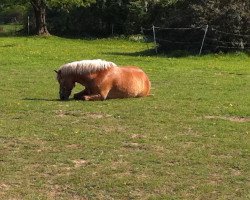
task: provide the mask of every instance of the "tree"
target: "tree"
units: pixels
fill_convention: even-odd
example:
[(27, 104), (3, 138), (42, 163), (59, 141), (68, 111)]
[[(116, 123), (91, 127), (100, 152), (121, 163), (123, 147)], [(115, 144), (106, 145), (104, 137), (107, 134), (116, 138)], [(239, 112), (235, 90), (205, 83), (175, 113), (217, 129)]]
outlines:
[[(200, 1), (196, 0), (160, 0), (153, 3), (149, 10), (151, 23), (157, 26), (164, 27), (205, 27), (205, 25), (209, 25), (205, 45), (206, 49), (212, 51), (231, 51), (235, 49), (245, 49), (249, 48), (250, 18), (249, 12), (250, 6), (250, 0), (204, 0)], [(164, 48), (168, 48), (172, 50), (171, 45), (179, 48), (176, 42), (179, 42), (180, 46), (184, 46), (185, 41), (194, 44), (193, 39), (198, 38), (204, 34), (204, 30), (201, 29), (201, 34), (199, 30), (194, 33), (191, 31), (180, 31), (161, 29), (157, 34), (159, 39), (160, 33), (162, 36), (160, 43), (160, 47)], [(190, 49), (190, 45), (187, 42), (188, 49)], [(170, 41), (176, 41), (174, 42), (168, 42)]]
[(0, 23), (8, 23), (15, 22), (22, 23), (25, 15), (27, 11), (25, 6), (17, 5), (12, 5), (14, 6), (10, 6), (2, 8), (0, 6)]
[(74, 6), (78, 7), (83, 6), (87, 6), (96, 1), (94, 0), (66, 0), (62, 1), (58, 0), (29, 0), (33, 8), (36, 20), (36, 33), (39, 35), (49, 35), (49, 33), (47, 29), (46, 20), (46, 8), (49, 7), (60, 7), (60, 8), (68, 10)]
[(113, 33), (116, 34), (124, 34), (127, 28), (126, 24), (126, 20), (128, 15), (128, 8), (129, 0), (96, 0), (96, 3), (91, 4), (91, 6), (80, 8), (75, 7), (67, 12), (61, 9), (48, 9), (48, 23), (51, 32), (60, 35), (83, 36), (107, 36)]
[(8, 5), (19, 4), (23, 4), (27, 6), (31, 5), (33, 9), (35, 18), (36, 20), (36, 31), (35, 29), (36, 34), (41, 35), (50, 35), (48, 29), (47, 30), (46, 17), (46, 9), (50, 7), (61, 7), (59, 8), (64, 9), (68, 10), (73, 7), (87, 6), (96, 1), (94, 0), (62, 0), (64, 1), (56, 0), (8, 0), (3, 0), (3, 4)]

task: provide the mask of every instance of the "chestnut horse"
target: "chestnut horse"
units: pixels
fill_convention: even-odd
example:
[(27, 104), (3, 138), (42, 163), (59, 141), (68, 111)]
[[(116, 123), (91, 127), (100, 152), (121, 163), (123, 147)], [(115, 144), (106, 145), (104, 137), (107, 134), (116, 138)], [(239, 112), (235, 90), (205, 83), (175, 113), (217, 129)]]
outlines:
[(78, 61), (66, 64), (60, 67), (58, 71), (54, 70), (57, 74), (57, 79), (60, 85), (60, 90), (59, 92), (61, 100), (66, 100), (69, 98), (70, 94), (76, 83), (82, 84), (85, 88), (84, 90), (74, 95), (74, 99), (79, 100), (101, 100), (118, 98), (139, 97), (149, 96), (151, 84), (146, 74), (142, 70), (137, 67), (118, 67), (115, 63), (97, 59), (99, 60), (86, 60)]

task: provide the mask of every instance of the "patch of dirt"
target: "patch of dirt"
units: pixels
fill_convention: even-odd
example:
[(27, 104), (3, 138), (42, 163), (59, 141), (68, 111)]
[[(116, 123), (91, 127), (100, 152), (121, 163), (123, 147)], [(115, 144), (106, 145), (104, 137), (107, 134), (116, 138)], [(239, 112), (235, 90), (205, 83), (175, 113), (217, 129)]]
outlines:
[(143, 173), (136, 176), (136, 178), (140, 181), (141, 181), (145, 180), (149, 178), (149, 176)]
[(54, 185), (47, 193), (48, 197), (52, 199), (56, 199), (55, 198), (60, 196), (62, 193), (60, 186), (56, 185)]
[(133, 142), (128, 142), (130, 143), (123, 143), (123, 147), (127, 149), (140, 150), (145, 150), (146, 148), (146, 146), (145, 145)]
[(111, 167), (113, 169), (124, 168), (128, 169), (130, 166), (130, 164), (128, 162), (121, 159), (116, 161), (111, 162), (110, 168)]
[(123, 126), (119, 125), (120, 126), (108, 125), (103, 125), (101, 128), (104, 134), (105, 133), (109, 133), (113, 132), (120, 133), (124, 133), (126, 130)]
[(233, 176), (240, 176), (242, 174), (240, 170), (235, 169), (231, 169), (231, 172)]
[(211, 157), (219, 159), (230, 159), (233, 157), (230, 155), (225, 155), (222, 154), (218, 155), (211, 155)]
[(114, 173), (113, 175), (116, 177), (121, 179), (125, 177), (130, 177), (131, 176), (131, 172), (127, 171), (126, 172), (122, 172)]
[(82, 145), (78, 144), (70, 144), (65, 146), (67, 147), (65, 148), (73, 149), (77, 149), (82, 148)]
[(140, 200), (150, 199), (150, 197), (147, 192), (141, 189), (134, 189), (136, 190), (131, 190), (130, 193), (131, 199), (142, 199)]
[(55, 114), (59, 117), (71, 116), (80, 117), (90, 118), (94, 119), (98, 119), (105, 118), (113, 116), (111, 115), (100, 113), (90, 112), (86, 113), (81, 111), (70, 111), (59, 110), (55, 111)]
[(132, 134), (131, 137), (133, 139), (140, 139), (145, 138), (145, 136), (140, 134)]
[(0, 191), (5, 191), (10, 189), (10, 186), (4, 183), (0, 183)]
[(0, 181), (0, 200), (1, 198), (1, 197), (5, 195), (8, 190), (10, 190), (11, 186), (4, 183), (1, 183)]
[(246, 122), (250, 122), (250, 118), (249, 117), (245, 117), (231, 116), (205, 116), (206, 119), (219, 119), (226, 120), (228, 121), (241, 123)]
[(140, 147), (140, 144), (138, 143), (124, 143), (123, 146), (125, 147), (132, 148), (136, 148)]
[(56, 113), (55, 114), (60, 117), (70, 116), (74, 116), (77, 117), (82, 115), (85, 114), (79, 111), (70, 111), (58, 110), (54, 112)]
[[(203, 135), (199, 132), (195, 130), (194, 131), (192, 127), (184, 127), (186, 128), (182, 131), (177, 133), (179, 134), (177, 135), (185, 136), (200, 137)], [(165, 139), (167, 139), (167, 136), (165, 136)]]
[(87, 165), (89, 162), (86, 160), (80, 159), (78, 160), (74, 160), (72, 161), (75, 165), (76, 168), (82, 167)]
[(153, 148), (157, 153), (163, 153), (165, 149), (163, 146), (158, 145), (154, 145)]
[(211, 174), (209, 177), (209, 178), (208, 182), (212, 185), (217, 185), (223, 182), (223, 178), (222, 175), (220, 175), (216, 173), (215, 174)]
[(194, 148), (195, 142), (194, 142), (188, 141), (190, 142), (183, 142), (181, 145), (183, 149), (190, 148)]
[(98, 119), (110, 117), (113, 115), (109, 115), (100, 113), (85, 113), (86, 116), (94, 119)]
[[(48, 199), (65, 199), (65, 191), (71, 191), (71, 190), (70, 186), (66, 185), (67, 186), (53, 185), (51, 188), (50, 187), (46, 193), (48, 197)], [(67, 199), (76, 200), (87, 200), (87, 198), (73, 194), (67, 194)]]

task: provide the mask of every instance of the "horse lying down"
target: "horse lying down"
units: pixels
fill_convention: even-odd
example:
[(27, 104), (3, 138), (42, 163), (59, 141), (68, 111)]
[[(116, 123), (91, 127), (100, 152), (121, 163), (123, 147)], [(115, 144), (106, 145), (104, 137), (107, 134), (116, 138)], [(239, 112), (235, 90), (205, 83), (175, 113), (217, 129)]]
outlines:
[(66, 64), (61, 66), (58, 71), (55, 70), (60, 87), (59, 94), (61, 100), (68, 100), (72, 90), (75, 86), (75, 83), (78, 83), (84, 86), (86, 88), (84, 90), (74, 95), (74, 99), (79, 100), (100, 100), (120, 98), (141, 97), (148, 96), (150, 92), (151, 84), (146, 74), (142, 70), (137, 67), (128, 66), (126, 67), (118, 67), (115, 63), (102, 60), (98, 59), (96, 60), (85, 60), (73, 62)]

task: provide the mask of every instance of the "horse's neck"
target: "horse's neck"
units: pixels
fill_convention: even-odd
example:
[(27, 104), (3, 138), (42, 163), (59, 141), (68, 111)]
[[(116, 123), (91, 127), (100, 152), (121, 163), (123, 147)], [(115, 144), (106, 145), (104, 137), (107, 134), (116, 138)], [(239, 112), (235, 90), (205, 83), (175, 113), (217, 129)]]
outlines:
[(76, 78), (76, 82), (86, 86), (87, 85), (88, 85), (96, 78), (97, 74), (98, 73), (90, 73), (86, 74), (78, 75)]

